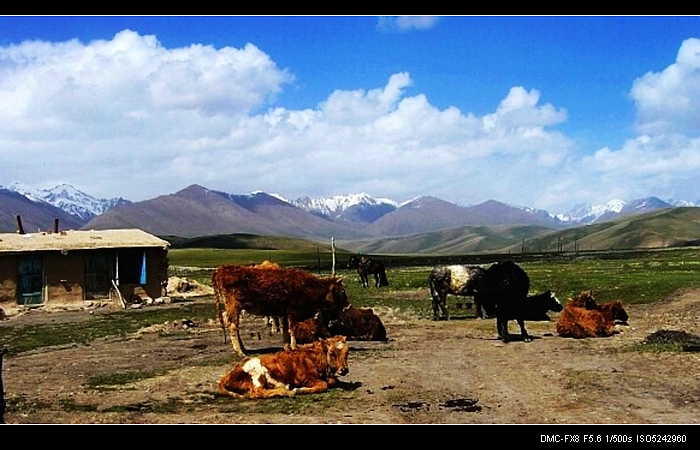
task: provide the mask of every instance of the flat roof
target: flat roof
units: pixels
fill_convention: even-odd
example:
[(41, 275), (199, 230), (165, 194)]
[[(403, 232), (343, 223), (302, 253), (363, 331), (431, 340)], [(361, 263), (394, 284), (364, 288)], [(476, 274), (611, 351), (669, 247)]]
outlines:
[(44, 232), (20, 234), (16, 233), (0, 233), (0, 253), (35, 251), (59, 251), (112, 248), (151, 247), (160, 247), (166, 249), (171, 245), (166, 241), (139, 229), (114, 229), (112, 230), (69, 230), (56, 233)]

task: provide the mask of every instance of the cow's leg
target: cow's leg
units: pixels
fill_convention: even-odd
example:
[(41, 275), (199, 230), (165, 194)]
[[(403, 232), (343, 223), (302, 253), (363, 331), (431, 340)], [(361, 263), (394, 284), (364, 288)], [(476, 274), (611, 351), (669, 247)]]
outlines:
[(244, 345), (240, 336), (239, 324), (241, 309), (235, 309), (228, 314), (229, 329), (229, 333), (231, 338), (232, 345), (237, 354), (241, 356), (246, 356), (246, 351)]
[(524, 342), (528, 342), (532, 341), (532, 337), (528, 334), (525, 328), (524, 320), (522, 319), (517, 319), (518, 325), (520, 326), (521, 334), (522, 337)]
[(496, 321), (497, 327), (498, 338), (507, 343), (509, 339), (507, 319), (506, 319), (501, 316), (497, 315)]
[(437, 321), (439, 318), (439, 309), (441, 305), (442, 301), (440, 297), (440, 293), (438, 293), (432, 297), (433, 320)]
[(484, 318), (484, 314), (483, 309), (480, 303), (474, 301), (474, 305), (476, 310), (476, 315), (478, 319), (482, 319)]
[(324, 392), (328, 390), (329, 384), (322, 380), (317, 380), (307, 386), (296, 388), (293, 390), (298, 394), (308, 394)]
[(283, 342), (284, 349), (288, 350), (296, 348), (296, 338), (293, 332), (293, 320), (289, 317), (285, 315), (281, 317), (282, 326)]
[(280, 333), (281, 330), (280, 319), (278, 316), (268, 316), (268, 324), (270, 328), (270, 334), (276, 334)]
[(380, 277), (378, 272), (375, 272), (374, 275), (375, 283), (375, 287), (378, 288), (381, 286), (380, 281)]

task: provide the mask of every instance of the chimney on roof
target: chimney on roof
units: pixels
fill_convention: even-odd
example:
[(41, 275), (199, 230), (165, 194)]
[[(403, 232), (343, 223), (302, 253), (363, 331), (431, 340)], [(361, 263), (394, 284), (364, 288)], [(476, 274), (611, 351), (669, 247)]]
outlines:
[(59, 220), (60, 219), (56, 218), (54, 220), (54, 227), (53, 232), (57, 234), (59, 231)]
[(18, 215), (16, 217), (18, 228), (17, 232), (22, 235), (25, 234), (25, 230), (24, 230), (22, 222), (21, 217), (22, 216)]

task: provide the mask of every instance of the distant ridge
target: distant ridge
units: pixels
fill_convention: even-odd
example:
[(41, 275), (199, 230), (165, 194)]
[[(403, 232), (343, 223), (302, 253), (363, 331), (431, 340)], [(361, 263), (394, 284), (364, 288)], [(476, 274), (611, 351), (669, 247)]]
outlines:
[[(214, 190), (195, 184), (174, 193), (139, 202), (118, 199), (110, 206), (108, 201), (96, 201), (107, 210), (87, 221), (74, 211), (96, 200), (64, 183), (53, 189), (39, 192), (4, 190), (0, 200), (0, 232), (15, 232), (17, 214), (21, 215), (28, 229), (48, 230), (58, 217), (62, 228), (88, 229), (139, 228), (160, 236), (188, 239), (209, 236), (243, 234), (300, 238), (326, 244), (331, 237), (351, 248), (382, 252), (477, 252), (503, 248), (507, 251), (519, 251), (525, 241), (534, 244), (538, 235), (564, 236), (566, 231), (580, 224), (596, 225), (618, 219), (674, 207), (669, 203), (654, 197), (625, 202), (617, 199), (599, 207), (580, 205), (568, 217), (551, 215), (546, 211), (514, 206), (492, 200), (471, 206), (461, 206), (430, 196), (418, 197), (401, 204), (385, 199), (376, 199), (365, 193), (319, 199), (303, 198), (292, 202), (279, 195), (259, 191), (248, 194), (232, 194)], [(71, 200), (61, 203), (68, 211), (60, 209), (40, 197), (55, 193), (54, 202), (61, 198)], [(542, 241), (535, 246), (545, 248), (552, 244)], [(684, 241), (693, 241), (692, 236), (686, 236)], [(673, 201), (685, 205), (690, 202)]]

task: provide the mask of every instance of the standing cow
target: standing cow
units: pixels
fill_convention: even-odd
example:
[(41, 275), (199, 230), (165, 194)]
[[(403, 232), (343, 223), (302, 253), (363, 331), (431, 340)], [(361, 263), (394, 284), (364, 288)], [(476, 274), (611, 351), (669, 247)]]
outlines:
[(549, 291), (533, 298), (528, 298), (530, 282), (528, 275), (521, 267), (510, 261), (492, 264), (485, 272), (476, 289), (475, 301), (482, 304), (487, 312), (494, 311), (496, 316), (497, 329), (498, 337), (505, 342), (509, 341), (508, 320), (516, 320), (520, 327), (522, 339), (527, 342), (532, 340), (525, 329), (524, 320), (549, 320), (545, 317), (547, 311), (560, 311), (564, 308), (559, 301)]
[(449, 311), (447, 307), (447, 294), (459, 296), (473, 296), (476, 309), (477, 317), (483, 318), (484, 316), (481, 303), (477, 299), (475, 295), (475, 289), (481, 280), (485, 272), (483, 268), (478, 266), (456, 265), (449, 266), (439, 266), (434, 268), (428, 277), (428, 281), (432, 300), (433, 320), (439, 320), (438, 309), (442, 310), (442, 316), (449, 320), (450, 318)]
[(293, 268), (269, 268), (262, 270), (257, 268), (231, 265), (224, 265), (215, 269), (212, 275), (212, 285), (214, 289), (218, 317), (224, 330), (228, 324), (234, 350), (241, 356), (245, 355), (245, 348), (240, 337), (239, 326), (240, 313), (244, 310), (250, 314), (261, 316), (280, 316), (282, 323), (284, 348), (296, 348), (296, 339), (292, 331), (294, 324), (314, 316), (318, 312), (324, 310), (343, 310), (350, 306), (342, 281), (338, 277), (324, 278)]

